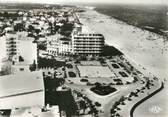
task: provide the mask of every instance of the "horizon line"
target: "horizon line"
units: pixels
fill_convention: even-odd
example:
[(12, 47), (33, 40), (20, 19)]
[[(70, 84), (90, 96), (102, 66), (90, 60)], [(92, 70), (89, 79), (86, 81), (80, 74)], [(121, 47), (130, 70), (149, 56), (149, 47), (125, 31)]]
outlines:
[(118, 5), (160, 5), (167, 6), (168, 4), (168, 3), (163, 3), (165, 2), (161, 3), (153, 3), (155, 2), (151, 3), (144, 3), (140, 2), (142, 3), (126, 2), (121, 3), (119, 2), (109, 2), (111, 1), (107, 2), (95, 2), (81, 1), (83, 2), (79, 1), (74, 2), (76, 1), (71, 1), (65, 2), (67, 1), (62, 1), (52, 2), (54, 3), (50, 2), (51, 3), (45, 2), (29, 1), (8, 1), (0, 0), (0, 5), (3, 4), (41, 4), (56, 5), (87, 5), (91, 4), (89, 5), (98, 4), (103, 4)]

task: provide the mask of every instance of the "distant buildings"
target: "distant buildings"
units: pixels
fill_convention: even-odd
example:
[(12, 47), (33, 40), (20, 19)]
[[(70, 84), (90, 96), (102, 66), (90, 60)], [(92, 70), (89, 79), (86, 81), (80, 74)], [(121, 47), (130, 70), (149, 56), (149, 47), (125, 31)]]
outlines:
[[(22, 11), (16, 12), (18, 16), (13, 22), (11, 18), (6, 19), (0, 24), (3, 28), (0, 31), (1, 37), (5, 46), (3, 48), (0, 52), (3, 51), (1, 56), (0, 61), (6, 57), (4, 60), (9, 62), (9, 67), (12, 64), (10, 68), (12, 73), (16, 73), (21, 71), (29, 71), (29, 67), (33, 64), (37, 64), (37, 42), (40, 46), (38, 47), (43, 47), (43, 50), (47, 52), (45, 56), (53, 55), (49, 57), (60, 55), (101, 55), (104, 45), (104, 35), (97, 33), (91, 31), (80, 23), (78, 17), (72, 9), (65, 9), (59, 10), (51, 10), (47, 11), (43, 10), (38, 10)], [(0, 62), (0, 66), (3, 66), (2, 62)], [(4, 68), (4, 70), (8, 67)]]

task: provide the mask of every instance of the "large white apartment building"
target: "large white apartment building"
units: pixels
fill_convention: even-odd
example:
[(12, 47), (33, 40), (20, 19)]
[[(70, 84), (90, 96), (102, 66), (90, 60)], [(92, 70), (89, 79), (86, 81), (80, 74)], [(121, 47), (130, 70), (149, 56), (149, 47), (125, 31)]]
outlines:
[[(6, 33), (6, 35), (1, 39), (3, 39), (3, 43), (4, 49), (2, 50), (3, 54), (3, 58), (1, 56), (1, 60), (4, 58), (5, 57), (13, 63), (12, 66), (13, 69), (12, 70), (13, 72), (22, 71), (29, 71), (29, 66), (34, 63), (37, 63), (37, 44), (32, 42), (35, 39), (25, 36), (27, 35), (23, 32), (20, 32), (16, 33)], [(1, 68), (3, 66), (3, 62), (1, 61)]]
[(21, 56), (24, 60), (25, 61), (29, 64), (32, 64), (34, 61), (37, 62), (37, 44), (32, 42), (35, 40), (34, 39), (30, 37), (28, 37), (24, 34), (26, 33), (20, 33), (18, 34), (6, 34), (6, 47), (7, 57), (15, 61), (15, 62), (19, 62), (19, 56)]
[(102, 52), (104, 45), (104, 36), (102, 34), (96, 33), (90, 30), (85, 26), (79, 25), (77, 25), (75, 30), (73, 31), (72, 38), (74, 53), (77, 54), (92, 55), (100, 55)]
[(5, 36), (6, 42), (6, 53), (8, 58), (11, 59), (12, 59), (12, 57), (18, 54), (18, 47), (17, 49), (18, 45), (18, 39), (16, 34), (14, 33), (15, 34), (8, 33), (7, 32)]
[(51, 55), (55, 56), (59, 54), (67, 55), (68, 54), (74, 54), (79, 55), (77, 54), (90, 55), (100, 55), (102, 52), (104, 45), (104, 36), (102, 34), (96, 33), (92, 31), (91, 31), (85, 26), (79, 25), (77, 24), (74, 29), (71, 35), (71, 39), (63, 38), (65, 37), (60, 37), (56, 36), (47, 40), (47, 52)]

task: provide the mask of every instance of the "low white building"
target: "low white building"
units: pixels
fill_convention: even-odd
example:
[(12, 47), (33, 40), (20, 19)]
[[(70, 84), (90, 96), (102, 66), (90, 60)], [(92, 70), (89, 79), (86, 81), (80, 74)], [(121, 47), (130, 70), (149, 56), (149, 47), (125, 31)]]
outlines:
[[(45, 89), (44, 82), (43, 78), (42, 71), (37, 71), (33, 72), (23, 72), (18, 74), (12, 75), (10, 75), (0, 76), (0, 117), (2, 113), (2, 112), (7, 110), (11, 110), (6, 117), (8, 116), (11, 117), (56, 117), (60, 117), (60, 113), (59, 108), (57, 105), (53, 106), (46, 105), (45, 102)], [(42, 109), (48, 110), (46, 111), (42, 111)], [(2, 117), (4, 117), (3, 114)]]
[(59, 54), (65, 55), (70, 54), (74, 53), (73, 52), (72, 43), (71, 39), (64, 38), (58, 37), (56, 38), (55, 38), (51, 40), (47, 40), (47, 51), (50, 55), (57, 56)]
[(59, 49), (59, 54), (65, 54), (63, 55), (73, 54), (72, 42), (71, 39), (64, 38), (60, 38), (62, 39), (59, 39), (59, 47), (58, 51)]
[(23, 72), (30, 72), (31, 71), (30, 68), (30, 64), (28, 64), (28, 63), (24, 61), (25, 62), (21, 62), (15, 63), (15, 64), (11, 66), (11, 73), (14, 74), (20, 73)]
[(58, 51), (59, 47), (59, 42), (58, 41), (61, 36), (59, 35), (54, 35), (52, 36), (48, 36), (47, 39), (47, 51), (49, 55), (53, 55), (54, 56), (58, 55), (59, 49)]
[(42, 71), (37, 71), (35, 72), (23, 72), (18, 74), (12, 75), (10, 75), (0, 76), (0, 109), (11, 109), (29, 107), (38, 106), (42, 107), (45, 106), (45, 98), (44, 87), (44, 83), (43, 78)]

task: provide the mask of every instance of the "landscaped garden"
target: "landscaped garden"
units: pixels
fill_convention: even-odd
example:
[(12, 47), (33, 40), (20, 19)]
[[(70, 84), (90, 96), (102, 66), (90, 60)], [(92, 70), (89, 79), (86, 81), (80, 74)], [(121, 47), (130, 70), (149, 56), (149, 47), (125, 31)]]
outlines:
[(72, 68), (74, 67), (70, 64), (66, 64), (67, 68)]
[(73, 72), (68, 72), (69, 77), (76, 77), (76, 74)]
[(123, 77), (128, 77), (128, 75), (124, 72), (120, 71), (119, 74)]
[(116, 91), (117, 91), (117, 89), (113, 87), (99, 84), (100, 83), (96, 83), (96, 86), (92, 87), (90, 90), (99, 95), (103, 96), (108, 95)]
[(118, 68), (120, 67), (116, 64), (112, 64), (112, 65), (114, 68)]
[(88, 82), (88, 79), (82, 79), (79, 81), (84, 82)]

